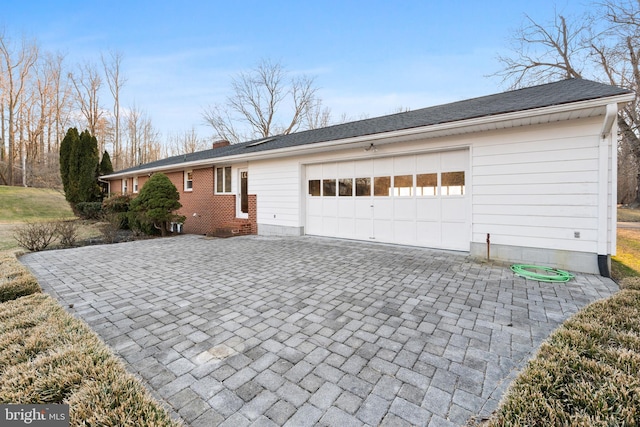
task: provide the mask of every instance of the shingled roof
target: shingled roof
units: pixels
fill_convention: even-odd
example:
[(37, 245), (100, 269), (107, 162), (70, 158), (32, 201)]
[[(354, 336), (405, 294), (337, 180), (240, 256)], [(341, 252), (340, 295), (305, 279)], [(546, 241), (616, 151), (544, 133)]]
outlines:
[(363, 136), (460, 121), (540, 108), (629, 94), (630, 90), (582, 79), (570, 79), (551, 83), (431, 107), (362, 120), (258, 140), (171, 157), (115, 172), (117, 175), (125, 173), (164, 167), (186, 163), (299, 146)]

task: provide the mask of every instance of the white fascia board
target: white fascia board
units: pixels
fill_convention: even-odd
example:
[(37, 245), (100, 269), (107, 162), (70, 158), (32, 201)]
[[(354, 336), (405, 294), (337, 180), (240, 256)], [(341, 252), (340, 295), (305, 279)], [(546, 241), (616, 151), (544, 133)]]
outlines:
[[(635, 94), (631, 93), (609, 97), (533, 109), (512, 112), (457, 121), (368, 135), (284, 148), (223, 157), (214, 157), (207, 159), (139, 170), (125, 173), (115, 173), (103, 176), (102, 179), (111, 179), (149, 174), (153, 172), (176, 171), (223, 163), (227, 164), (242, 161), (258, 160), (325, 151), (341, 146), (351, 146), (364, 142), (368, 143), (385, 140), (387, 144), (401, 138), (418, 136), (428, 138), (429, 134), (443, 131), (452, 130), (451, 134), (468, 132), (470, 128), (477, 127), (493, 123), (505, 122), (545, 115), (553, 115), (567, 112), (606, 106), (610, 104), (618, 105), (629, 102), (635, 99)], [(456, 128), (460, 132), (455, 132)]]

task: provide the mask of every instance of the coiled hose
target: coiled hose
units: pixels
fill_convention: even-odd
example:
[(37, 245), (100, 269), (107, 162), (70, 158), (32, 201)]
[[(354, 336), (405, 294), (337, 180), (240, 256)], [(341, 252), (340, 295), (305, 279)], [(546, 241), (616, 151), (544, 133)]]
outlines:
[(567, 271), (542, 266), (519, 264), (515, 264), (511, 266), (511, 270), (518, 276), (523, 278), (535, 280), (543, 282), (567, 282), (575, 276)]

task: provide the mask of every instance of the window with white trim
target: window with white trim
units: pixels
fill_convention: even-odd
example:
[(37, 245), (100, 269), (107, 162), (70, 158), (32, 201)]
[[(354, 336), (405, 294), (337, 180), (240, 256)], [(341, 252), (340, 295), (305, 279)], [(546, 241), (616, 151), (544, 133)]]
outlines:
[(192, 170), (189, 170), (184, 172), (184, 191), (192, 191), (193, 189), (193, 174)]
[(220, 167), (216, 168), (216, 193), (232, 193), (231, 184), (231, 166), (227, 166), (225, 167)]
[(137, 177), (133, 177), (133, 193), (138, 193), (138, 177), (136, 176)]
[(127, 194), (128, 190), (127, 183), (128, 185), (128, 179), (124, 178), (122, 180), (122, 192), (123, 194)]

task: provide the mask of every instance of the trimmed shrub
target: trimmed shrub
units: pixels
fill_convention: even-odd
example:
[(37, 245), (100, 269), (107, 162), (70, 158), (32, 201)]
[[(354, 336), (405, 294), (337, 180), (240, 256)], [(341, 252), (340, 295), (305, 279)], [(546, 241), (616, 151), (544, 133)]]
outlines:
[(39, 294), (0, 304), (0, 370), (2, 377), (0, 384), (0, 403), (33, 404), (66, 403), (70, 404), (70, 426), (140, 426), (176, 427), (182, 424), (172, 419), (168, 413), (131, 374), (127, 373), (124, 366), (86, 324), (68, 314), (49, 295)]
[(42, 291), (36, 279), (29, 273), (25, 273), (15, 277), (6, 283), (0, 284), (0, 303), (16, 299), (25, 296), (40, 292)]
[(168, 225), (172, 222), (184, 222), (186, 218), (174, 212), (182, 207), (179, 201), (180, 196), (175, 186), (165, 174), (161, 173), (155, 173), (149, 179), (142, 188), (138, 196), (132, 200), (130, 207), (131, 212), (130, 220), (134, 219), (139, 222), (144, 231), (146, 227), (159, 229), (163, 237), (168, 233)]
[(112, 225), (117, 223), (117, 227), (120, 229), (129, 229), (129, 218), (128, 214), (130, 205), (132, 198), (129, 194), (123, 195), (113, 195), (109, 197), (102, 202), (103, 219)]
[(14, 233), (14, 238), (19, 245), (31, 251), (40, 251), (45, 249), (55, 239), (56, 235), (57, 225), (52, 222), (35, 222), (33, 223), (27, 223), (19, 227)]
[(633, 290), (640, 291), (640, 277), (625, 277), (620, 283), (620, 288), (623, 289)]
[(41, 292), (41, 289), (33, 275), (12, 255), (0, 256), (0, 303), (12, 300), (35, 293)]
[(102, 213), (102, 202), (80, 202), (75, 205), (76, 212), (81, 218), (86, 219), (91, 219), (95, 220), (99, 219)]
[(549, 425), (586, 426), (638, 425), (640, 418), (640, 292), (633, 290), (623, 290), (610, 298), (593, 303), (568, 320), (542, 344), (536, 356), (513, 383), (504, 397), (500, 407), (484, 426), (545, 426)]

